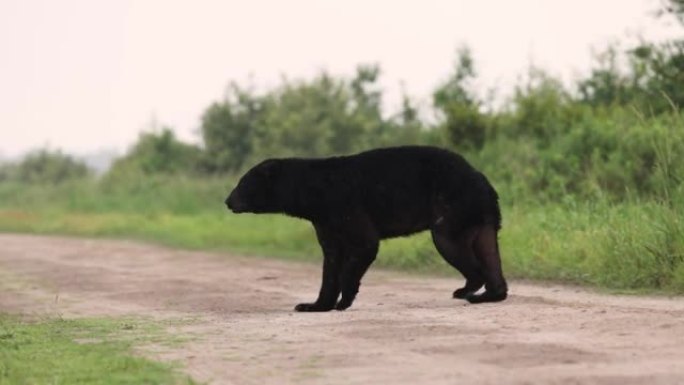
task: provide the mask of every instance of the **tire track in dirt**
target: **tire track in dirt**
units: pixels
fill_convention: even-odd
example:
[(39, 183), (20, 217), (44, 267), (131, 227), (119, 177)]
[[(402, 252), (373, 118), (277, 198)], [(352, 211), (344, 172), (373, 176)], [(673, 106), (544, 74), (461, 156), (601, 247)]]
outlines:
[(196, 379), (214, 384), (364, 384), (456, 384), (665, 384), (684, 383), (684, 302), (681, 298), (612, 296), (564, 286), (541, 286), (512, 282), (510, 299), (500, 304), (471, 305), (450, 298), (450, 293), (463, 282), (459, 279), (420, 277), (370, 269), (358, 299), (349, 311), (312, 314), (293, 313), (294, 304), (314, 299), (318, 289), (320, 270), (316, 265), (171, 249), (134, 242), (0, 234), (0, 312), (74, 316), (142, 316), (161, 321), (186, 320), (169, 324), (169, 331), (190, 338), (180, 346), (155, 347), (142, 352), (155, 358), (180, 361), (185, 371)]

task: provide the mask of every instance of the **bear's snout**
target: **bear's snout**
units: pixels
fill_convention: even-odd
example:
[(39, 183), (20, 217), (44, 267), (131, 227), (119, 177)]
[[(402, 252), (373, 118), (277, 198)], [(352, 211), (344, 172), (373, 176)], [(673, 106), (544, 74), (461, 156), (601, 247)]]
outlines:
[(228, 197), (225, 201), (225, 203), (227, 206), (232, 212), (237, 213), (244, 211), (244, 206), (241, 202), (237, 194), (234, 190)]

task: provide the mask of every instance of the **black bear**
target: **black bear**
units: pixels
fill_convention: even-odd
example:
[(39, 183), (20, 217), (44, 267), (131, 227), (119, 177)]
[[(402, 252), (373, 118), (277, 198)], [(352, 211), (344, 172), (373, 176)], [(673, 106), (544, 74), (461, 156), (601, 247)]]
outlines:
[[(311, 221), (324, 255), (322, 283), (318, 299), (312, 303), (303, 303), (296, 306), (295, 311), (316, 311), (343, 310), (351, 306), (358, 292), (361, 279), (376, 257), (381, 239), (404, 236), (429, 229), (438, 252), (466, 278), (465, 286), (456, 290), (452, 297), (466, 299), (472, 303), (503, 301), (507, 295), (507, 285), (502, 272), (497, 236), (501, 226), (501, 216), (496, 192), (484, 175), (477, 171), (460, 155), (441, 148), (425, 146), (406, 146), (371, 150), (354, 155), (315, 159), (290, 158), (265, 160), (246, 172), (224, 203), (235, 213), (282, 213)], [(484, 284), (486, 290), (481, 294), (475, 294)]]

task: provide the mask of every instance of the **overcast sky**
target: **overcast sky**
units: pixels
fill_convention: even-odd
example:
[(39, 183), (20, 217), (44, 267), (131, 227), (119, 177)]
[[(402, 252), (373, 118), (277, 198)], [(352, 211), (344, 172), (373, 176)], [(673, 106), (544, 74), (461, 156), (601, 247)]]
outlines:
[(465, 44), (471, 46), (484, 87), (510, 88), (531, 62), (567, 79), (587, 69), (591, 62), (591, 48), (599, 49), (611, 41), (642, 35), (649, 40), (673, 36), (675, 28), (649, 15), (658, 8), (659, 0), (456, 0), (444, 1), (422, 0), (243, 0), (239, 1), (83, 0), (1, 0), (0, 5), (0, 156), (15, 156), (35, 147), (49, 146), (78, 154), (105, 148), (126, 149), (153, 118), (174, 128), (181, 138), (196, 141), (200, 114), (209, 103), (222, 97), (229, 80), (246, 81), (252, 73), (257, 85), (265, 87), (277, 84), (282, 73), (292, 77), (310, 77), (323, 68), (340, 75), (351, 75), (358, 63), (378, 62), (383, 70), (382, 86), (389, 91), (389, 106), (397, 98), (400, 82), (404, 82), (407, 92), (427, 104), (431, 90), (449, 73), (458, 46)]

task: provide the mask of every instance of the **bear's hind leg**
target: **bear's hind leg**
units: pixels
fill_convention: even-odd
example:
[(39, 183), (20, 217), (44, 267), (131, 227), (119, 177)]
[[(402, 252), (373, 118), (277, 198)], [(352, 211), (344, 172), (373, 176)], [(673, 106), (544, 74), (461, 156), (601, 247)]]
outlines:
[(485, 278), (477, 261), (472, 245), (474, 238), (474, 234), (472, 231), (461, 234), (455, 235), (445, 222), (434, 226), (432, 232), (432, 239), (438, 251), (447, 262), (461, 273), (466, 280), (465, 286), (454, 291), (452, 296), (455, 298), (464, 299), (478, 291), (485, 284)]
[(491, 225), (484, 225), (479, 228), (474, 240), (474, 248), (477, 259), (484, 269), (485, 281), (485, 292), (479, 295), (472, 295), (467, 297), (467, 300), (472, 303), (493, 302), (502, 301), (507, 298), (507, 284), (503, 275), (498, 245), (497, 230)]

